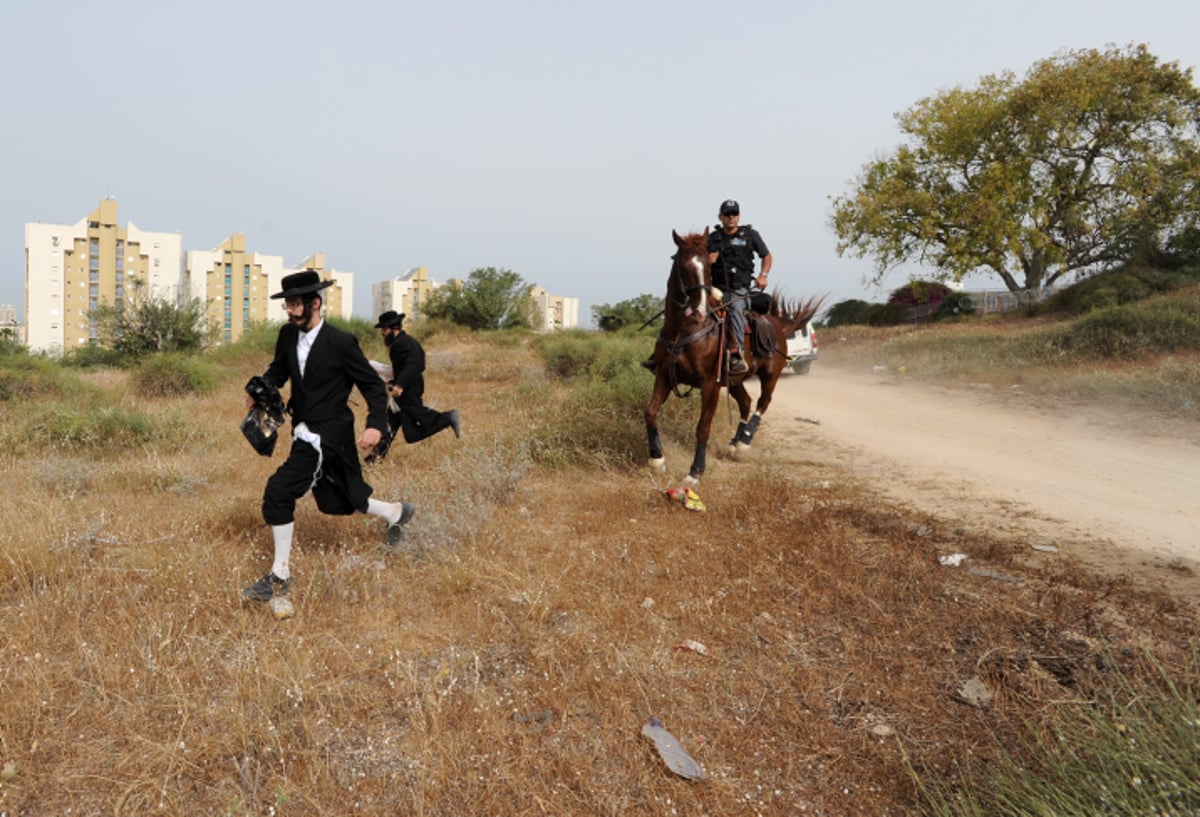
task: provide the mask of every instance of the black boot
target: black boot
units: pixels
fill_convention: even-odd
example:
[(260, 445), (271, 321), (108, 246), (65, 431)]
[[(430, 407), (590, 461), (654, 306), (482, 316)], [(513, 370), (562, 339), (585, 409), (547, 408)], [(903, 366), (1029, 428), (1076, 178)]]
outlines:
[(739, 350), (730, 350), (728, 362), (728, 370), (730, 374), (741, 374), (748, 371), (748, 367)]

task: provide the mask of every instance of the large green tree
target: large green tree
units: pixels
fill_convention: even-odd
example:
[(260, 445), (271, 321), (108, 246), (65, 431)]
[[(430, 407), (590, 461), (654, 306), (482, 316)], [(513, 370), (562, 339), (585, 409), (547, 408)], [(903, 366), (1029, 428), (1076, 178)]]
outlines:
[(427, 300), (423, 307), (424, 314), (432, 318), (442, 319), (477, 330), (496, 329), (535, 328), (536, 312), (531, 296), (532, 285), (528, 284), (515, 272), (488, 267), (473, 270), (465, 282), (452, 282), (436, 290)]
[(998, 275), (1010, 290), (1038, 289), (1073, 271), (1095, 271), (1118, 264), (1146, 245), (1159, 245), (1200, 222), (1200, 96), (1189, 69), (1162, 62), (1140, 46), (1069, 52), (1035, 64), (1019, 82), (1012, 73), (984, 77), (974, 89), (956, 88), (922, 100), (896, 117), (907, 141), (893, 152), (865, 165), (848, 195), (834, 199), (831, 222), (838, 239), (838, 253), (874, 259), (876, 284), (894, 267), (911, 261), (933, 267), (940, 278), (957, 280), (978, 273)]

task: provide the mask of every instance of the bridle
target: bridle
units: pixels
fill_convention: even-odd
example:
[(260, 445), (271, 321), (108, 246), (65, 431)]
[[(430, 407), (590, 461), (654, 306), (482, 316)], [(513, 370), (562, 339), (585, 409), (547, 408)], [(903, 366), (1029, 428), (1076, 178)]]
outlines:
[(691, 307), (690, 299), (693, 293), (703, 290), (705, 299), (711, 292), (712, 286), (703, 282), (696, 284), (687, 284), (683, 279), (683, 265), (679, 259), (679, 252), (671, 256), (673, 263), (670, 281), (673, 297), (672, 299), (677, 306), (686, 310)]
[[(673, 264), (668, 286), (668, 297), (676, 306), (684, 310), (685, 316), (695, 311), (704, 315), (703, 323), (697, 330), (685, 336), (669, 340), (664, 336), (668, 327), (664, 325), (658, 336), (657, 341), (666, 347), (669, 365), (666, 372), (673, 393), (680, 398), (688, 396), (694, 387), (689, 386), (687, 392), (680, 392), (676, 371), (676, 364), (683, 349), (689, 345), (706, 337), (719, 329), (721, 325), (712, 312), (703, 309), (704, 299), (708, 298), (712, 290), (712, 285), (707, 283), (689, 284), (683, 280), (683, 265), (677, 253), (672, 256)], [(701, 310), (693, 310), (690, 298), (698, 291), (702, 291)]]

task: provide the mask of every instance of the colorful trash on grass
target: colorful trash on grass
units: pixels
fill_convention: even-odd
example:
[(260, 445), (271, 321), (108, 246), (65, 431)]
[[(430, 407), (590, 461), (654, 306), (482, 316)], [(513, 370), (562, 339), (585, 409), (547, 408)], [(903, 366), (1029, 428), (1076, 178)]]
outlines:
[(669, 488), (664, 492), (669, 500), (681, 503), (686, 509), (699, 512), (705, 512), (706, 508), (703, 502), (695, 491), (690, 488), (678, 487), (680, 488)]

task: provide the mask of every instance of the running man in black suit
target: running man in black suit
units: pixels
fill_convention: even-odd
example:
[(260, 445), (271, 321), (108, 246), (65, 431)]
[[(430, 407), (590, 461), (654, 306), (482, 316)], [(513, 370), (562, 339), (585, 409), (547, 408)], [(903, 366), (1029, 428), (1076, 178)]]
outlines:
[[(275, 596), (288, 595), (291, 579), (289, 562), (294, 533), (294, 511), (297, 500), (311, 490), (321, 512), (345, 516), (357, 511), (380, 517), (388, 523), (386, 542), (391, 547), (403, 540), (403, 527), (412, 517), (416, 507), (408, 502), (390, 503), (371, 498), (373, 488), (364, 481), (356, 448), (369, 450), (378, 444), (386, 428), (387, 395), (383, 383), (362, 352), (356, 337), (323, 321), (321, 292), (334, 282), (321, 280), (317, 271), (310, 269), (284, 276), (281, 291), (270, 298), (283, 298), (288, 321), (279, 331), (273, 359), (262, 378), (277, 388), (292, 382), (288, 410), (292, 416), (293, 438), (288, 458), (267, 481), (262, 501), (262, 516), (273, 532), (274, 562), (270, 572), (242, 591), (246, 598), (267, 601)], [(347, 402), (353, 387), (357, 387), (368, 406), (367, 427), (356, 441), (354, 428), (355, 418)], [(247, 398), (247, 408), (253, 404), (253, 398)]]
[(452, 428), (457, 439), (462, 437), (461, 423), (456, 408), (444, 413), (423, 405), (424, 382), (423, 375), (426, 364), (426, 355), (420, 343), (403, 330), (404, 314), (389, 310), (381, 314), (375, 327), (380, 331), (388, 351), (393, 374), (387, 390), (395, 401), (398, 411), (388, 411), (389, 432), (367, 461), (373, 462), (383, 457), (397, 431), (402, 431), (406, 443), (412, 444), (428, 438), (447, 428)]

